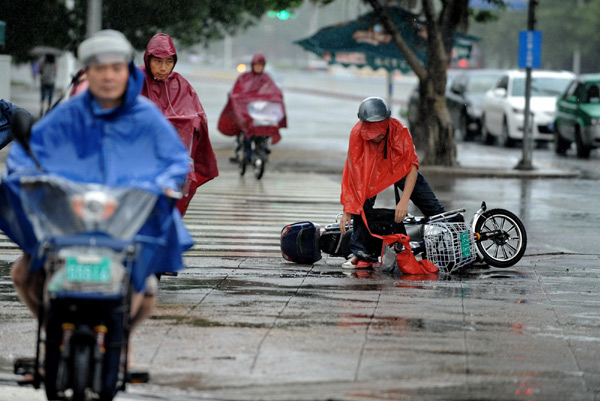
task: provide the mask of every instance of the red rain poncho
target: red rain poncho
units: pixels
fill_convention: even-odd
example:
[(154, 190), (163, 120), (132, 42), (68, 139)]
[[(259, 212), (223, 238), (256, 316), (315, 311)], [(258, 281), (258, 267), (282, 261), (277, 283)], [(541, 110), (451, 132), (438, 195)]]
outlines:
[[(341, 201), (345, 212), (357, 215), (361, 215), (364, 222), (368, 226), (363, 210), (363, 206), (366, 200), (376, 195), (406, 176), (411, 170), (413, 165), (418, 168), (418, 160), (411, 135), (406, 127), (396, 119), (390, 117), (389, 128), (386, 120), (380, 122), (363, 124), (360, 120), (353, 128), (351, 132), (347, 159), (343, 174)], [(427, 274), (437, 272), (437, 267), (428, 261), (418, 262), (410, 249), (408, 236), (401, 234), (382, 236), (370, 233), (375, 237), (382, 238), (384, 242), (390, 244), (400, 240), (407, 248), (396, 256), (400, 270), (406, 274)], [(386, 132), (387, 128), (387, 133), (385, 139), (377, 144), (369, 141)]]
[(389, 130), (385, 139), (377, 144), (369, 141), (381, 133), (385, 133), (385, 127), (381, 131), (381, 123), (368, 123), (364, 128), (362, 122), (358, 122), (351, 131), (347, 158), (343, 174), (342, 183), (341, 201), (344, 211), (358, 215), (362, 213), (364, 202), (406, 176), (414, 164), (418, 169), (418, 160), (411, 136), (407, 128), (403, 126), (401, 122), (394, 118), (389, 118)]
[(157, 34), (148, 43), (144, 57), (144, 66), (140, 67), (145, 74), (145, 84), (141, 93), (156, 104), (168, 120), (175, 126), (182, 141), (188, 150), (190, 155), (191, 170), (187, 178), (183, 191), (184, 197), (178, 201), (177, 206), (183, 216), (197, 188), (206, 182), (218, 176), (217, 161), (208, 134), (207, 117), (195, 91), (186, 79), (173, 70), (165, 80), (155, 80), (150, 69), (150, 55), (160, 58), (174, 57), (176, 63), (177, 59), (176, 49), (170, 37), (165, 34)]
[[(228, 102), (222, 112), (219, 120), (218, 127), (219, 131), (228, 136), (236, 136), (243, 130), (246, 137), (259, 136), (272, 136), (272, 144), (276, 144), (281, 138), (278, 129), (287, 127), (285, 109), (282, 92), (267, 73), (256, 74), (252, 71), (244, 73), (238, 77), (232, 90), (229, 95)], [(261, 100), (280, 104), (283, 110), (283, 119), (279, 122), (278, 126), (254, 126), (252, 117), (248, 114), (247, 104), (256, 100)], [(252, 63), (262, 60), (264, 63), (264, 59), (261, 55), (257, 55), (253, 58)]]

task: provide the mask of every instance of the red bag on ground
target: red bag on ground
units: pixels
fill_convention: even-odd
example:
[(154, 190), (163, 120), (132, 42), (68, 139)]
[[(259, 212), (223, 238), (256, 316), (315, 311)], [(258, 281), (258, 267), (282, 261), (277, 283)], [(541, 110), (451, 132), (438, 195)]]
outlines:
[(402, 273), (407, 274), (415, 274), (419, 275), (426, 274), (437, 273), (439, 269), (429, 260), (425, 260), (417, 261), (411, 249), (409, 242), (410, 236), (403, 234), (393, 234), (391, 235), (383, 236), (384, 245), (390, 246), (399, 241), (404, 247), (404, 249), (396, 255), (397, 262), (398, 266)]

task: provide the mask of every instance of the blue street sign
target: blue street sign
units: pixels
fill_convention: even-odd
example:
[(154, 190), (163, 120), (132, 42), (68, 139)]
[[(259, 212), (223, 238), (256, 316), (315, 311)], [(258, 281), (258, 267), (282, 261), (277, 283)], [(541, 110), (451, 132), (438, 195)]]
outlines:
[(519, 53), (518, 64), (519, 68), (541, 68), (541, 52), (542, 36), (541, 31), (520, 31), (519, 36)]

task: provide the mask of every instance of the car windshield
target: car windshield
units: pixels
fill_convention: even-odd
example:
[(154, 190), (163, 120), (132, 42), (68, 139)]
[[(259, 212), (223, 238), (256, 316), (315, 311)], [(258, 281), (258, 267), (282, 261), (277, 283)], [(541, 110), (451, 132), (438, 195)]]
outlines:
[[(542, 97), (557, 97), (563, 92), (571, 81), (571, 79), (569, 78), (532, 77), (531, 84), (531, 96)], [(515, 78), (513, 82), (512, 96), (522, 97), (525, 96), (525, 78)]]
[(497, 80), (499, 76), (494, 75), (492, 76), (472, 76), (468, 82), (466, 91), (470, 93), (484, 93), (493, 87)]

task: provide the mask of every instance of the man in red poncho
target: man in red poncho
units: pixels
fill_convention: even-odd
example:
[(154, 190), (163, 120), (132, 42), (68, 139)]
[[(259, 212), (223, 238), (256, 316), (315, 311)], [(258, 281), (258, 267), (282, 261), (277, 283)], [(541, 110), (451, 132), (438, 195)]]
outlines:
[(145, 84), (141, 93), (157, 105), (164, 115), (176, 128), (180, 138), (189, 152), (191, 167), (183, 191), (183, 196), (178, 202), (177, 206), (182, 215), (184, 215), (197, 188), (208, 181), (218, 176), (217, 161), (208, 134), (207, 117), (195, 91), (186, 79), (173, 70), (177, 60), (176, 50), (172, 40), (167, 34), (159, 33), (149, 40), (144, 57), (144, 66), (140, 67), (145, 74)]
[(349, 248), (355, 256), (342, 267), (355, 268), (370, 267), (372, 258), (366, 246), (370, 235), (363, 221), (363, 215), (373, 208), (376, 195), (391, 185), (397, 186), (403, 193), (396, 206), (394, 220), (399, 223), (407, 216), (409, 199), (428, 217), (445, 211), (443, 206), (436, 197), (427, 182), (418, 170), (418, 160), (410, 133), (399, 120), (390, 117), (390, 109), (385, 101), (378, 97), (368, 97), (360, 104), (358, 115), (360, 120), (351, 131), (347, 158), (343, 174), (341, 200), (344, 212), (340, 222), (340, 228), (343, 235), (353, 218), (353, 230)]
[[(237, 136), (243, 133), (243, 139), (245, 150), (245, 156), (248, 161), (251, 157), (251, 142), (253, 136), (270, 136), (274, 145), (281, 139), (279, 129), (287, 127), (285, 109), (282, 92), (268, 74), (263, 71), (266, 63), (264, 56), (260, 54), (255, 54), (251, 62), (251, 70), (240, 75), (237, 79), (229, 96), (228, 102), (222, 112), (218, 124), (219, 131), (228, 136)], [(265, 101), (271, 103), (269, 113), (273, 117), (273, 121), (256, 124), (248, 109), (248, 104), (253, 101)], [(239, 138), (239, 147), (241, 144), (242, 138)]]

